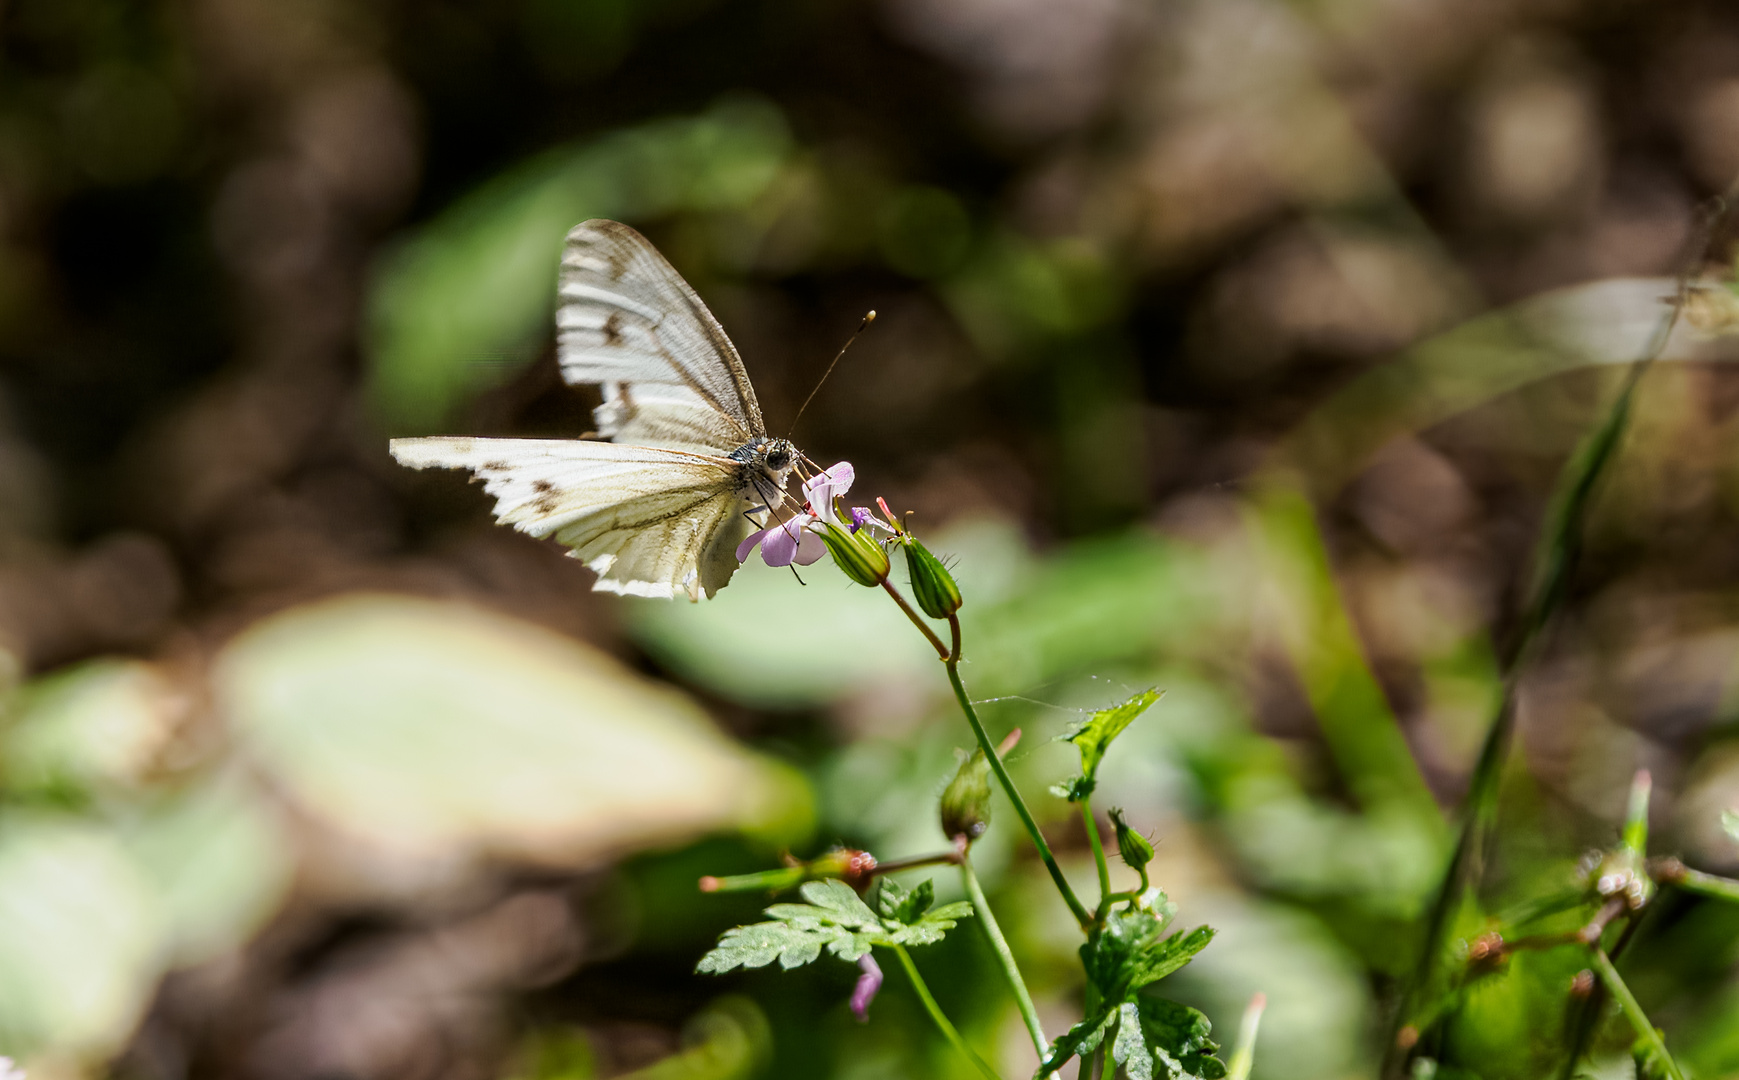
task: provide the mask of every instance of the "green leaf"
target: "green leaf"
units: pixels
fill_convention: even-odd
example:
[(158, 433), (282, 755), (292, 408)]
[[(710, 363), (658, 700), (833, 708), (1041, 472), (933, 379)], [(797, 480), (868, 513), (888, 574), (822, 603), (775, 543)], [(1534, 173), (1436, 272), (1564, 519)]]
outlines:
[(1063, 738), (1076, 745), (1080, 752), (1082, 764), (1082, 776), (1063, 785), (1065, 791), (1052, 790), (1072, 801), (1080, 801), (1089, 795), (1096, 783), (1096, 772), (1111, 743), (1137, 717), (1162, 696), (1162, 691), (1151, 688), (1135, 695), (1122, 704), (1095, 712), (1087, 722)]
[(1736, 841), (1739, 841), (1739, 810), (1728, 809), (1723, 811), (1722, 818), (1723, 827), (1727, 834)]
[(1115, 1009), (1108, 1009), (1082, 1020), (1053, 1042), (1037, 1075), (1038, 1080), (1053, 1074), (1073, 1057), (1088, 1055), (1097, 1050), (1118, 1014)]
[(1182, 1071), (1174, 1074), (1216, 1080), (1226, 1075), (1227, 1066), (1215, 1056), (1220, 1046), (1210, 1038), (1211, 1025), (1206, 1016), (1196, 1009), (1161, 998), (1142, 996), (1137, 1002), (1141, 1028), (1147, 1045), (1169, 1065), (1174, 1064)]
[(807, 882), (799, 889), (807, 904), (776, 904), (765, 911), (772, 921), (734, 928), (723, 933), (717, 946), (696, 965), (699, 972), (721, 974), (739, 967), (758, 968), (778, 959), (782, 968), (788, 970), (815, 961), (824, 948), (844, 960), (854, 961), (869, 951), (873, 941), (864, 931), (881, 929), (879, 920), (848, 885), (835, 880)]
[(1071, 1057), (1090, 1055), (1100, 1048), (1107, 1036), (1113, 1036), (1110, 1054), (1113, 1062), (1131, 1080), (1181, 1079), (1218, 1080), (1226, 1075), (1226, 1065), (1214, 1056), (1219, 1048), (1210, 1038), (1211, 1027), (1206, 1017), (1197, 1010), (1159, 998), (1140, 997), (1103, 1010), (1074, 1026), (1053, 1043), (1037, 1076), (1041, 1079), (1058, 1071)]
[(365, 592), (314, 602), (260, 620), (228, 643), (213, 665), (212, 692), (245, 758), (303, 813), (371, 847), (413, 858), (506, 857), (562, 866), (732, 828), (770, 830), (785, 844), (806, 835), (811, 809), (806, 780), (723, 735), (694, 701), (641, 677), (592, 647), (526, 622), (458, 603)]
[(829, 880), (807, 882), (799, 889), (807, 904), (775, 904), (764, 912), (773, 920), (726, 930), (716, 947), (697, 964), (698, 972), (721, 974), (739, 967), (762, 967), (777, 959), (786, 970), (815, 961), (824, 949), (844, 961), (855, 961), (876, 946), (912, 946), (936, 943), (973, 911), (969, 903), (959, 902), (932, 909), (933, 885), (927, 880), (911, 893), (885, 878), (878, 898), (879, 916), (843, 881)]
[(1101, 932), (1080, 948), (1084, 968), (1106, 1002), (1132, 1001), (1136, 992), (1183, 967), (1212, 940), (1214, 931), (1205, 925), (1188, 932), (1179, 931), (1168, 937), (1161, 938), (1172, 912), (1168, 902), (1160, 915), (1138, 909), (1112, 915)]
[(891, 878), (882, 878), (877, 905), (879, 913), (883, 918), (905, 925), (917, 922), (933, 904), (934, 890), (932, 881), (927, 879), (909, 892)]

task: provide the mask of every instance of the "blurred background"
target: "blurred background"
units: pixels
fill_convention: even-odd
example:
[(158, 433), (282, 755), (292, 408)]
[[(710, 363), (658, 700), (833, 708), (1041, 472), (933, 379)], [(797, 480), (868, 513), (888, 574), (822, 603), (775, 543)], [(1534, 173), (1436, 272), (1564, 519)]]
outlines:
[[(739, 346), (778, 432), (867, 308), (881, 313), (794, 431), (818, 462), (854, 461), (862, 496), (883, 495), (959, 566), (970, 683), (994, 732), (1025, 731), (1013, 765), (1078, 881), (1092, 879), (1082, 827), (1044, 787), (1071, 771), (1068, 725), (1151, 684), (1167, 691), (1100, 772), (1102, 798), (1158, 839), (1156, 879), (1217, 942), (1167, 988), (1231, 1034), (1251, 992), (1268, 993), (1258, 1077), (1372, 1077), (1494, 697), (1555, 478), (1656, 326), (1700, 205), (1739, 174), (1739, 10), (1715, 0), (14, 0), (0, 4), (0, 993), (0, 1047), (40, 1079), (413, 1080), (966, 1076), (896, 974), (861, 1028), (845, 1008), (855, 970), (827, 960), (792, 974), (692, 975), (718, 931), (756, 916), (764, 896), (702, 897), (694, 882), (853, 844), (890, 860), (942, 847), (933, 802), (969, 739), (928, 649), (890, 606), (819, 565), (803, 576), (749, 567), (705, 606), (604, 597), (560, 550), (492, 525), (487, 498), (461, 475), (402, 471), (385, 453), (392, 434), (580, 435), (595, 394), (562, 386), (552, 354), (553, 279), (563, 233), (585, 217), (615, 217), (644, 230), (708, 301)], [(1569, 605), (1526, 678), (1485, 895), (1495, 904), (1564, 887), (1585, 850), (1613, 842), (1632, 770), (1653, 769), (1655, 846), (1712, 872), (1739, 872), (1719, 811), (1739, 803), (1739, 384), (1720, 338), (1683, 330), (1642, 384), (1633, 427), (1597, 504)], [(1627, 977), (1696, 1076), (1739, 1076), (1739, 911), (1670, 897), (1631, 951)], [(1571, 959), (1545, 953), (1473, 993), (1444, 1043), (1445, 1065), (1490, 1078), (1541, 1075), (1561, 1044)], [(1078, 934), (1002, 812), (977, 858), (1054, 1033), (1078, 1017)], [(1012, 1078), (1034, 1061), (971, 926), (918, 956), (944, 1005)], [(1623, 1076), (1629, 1035), (1609, 1025), (1595, 1045)]]

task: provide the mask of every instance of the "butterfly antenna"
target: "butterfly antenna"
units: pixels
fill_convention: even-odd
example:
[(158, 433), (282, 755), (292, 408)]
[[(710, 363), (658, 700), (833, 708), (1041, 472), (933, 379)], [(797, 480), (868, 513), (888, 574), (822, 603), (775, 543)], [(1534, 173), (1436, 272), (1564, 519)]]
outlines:
[(836, 355), (816, 385), (797, 412), (787, 436), (787, 440), (806, 409), (846, 352), (855, 341), (876, 319), (877, 313), (872, 309), (864, 317), (859, 327), (848, 339)]

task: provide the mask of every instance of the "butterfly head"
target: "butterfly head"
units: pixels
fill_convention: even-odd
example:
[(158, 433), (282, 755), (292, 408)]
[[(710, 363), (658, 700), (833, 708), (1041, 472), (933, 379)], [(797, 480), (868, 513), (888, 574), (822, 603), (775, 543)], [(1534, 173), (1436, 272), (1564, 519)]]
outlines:
[(791, 441), (781, 438), (763, 437), (739, 448), (730, 455), (732, 459), (742, 462), (756, 479), (765, 479), (781, 490), (785, 487), (788, 477), (802, 455)]

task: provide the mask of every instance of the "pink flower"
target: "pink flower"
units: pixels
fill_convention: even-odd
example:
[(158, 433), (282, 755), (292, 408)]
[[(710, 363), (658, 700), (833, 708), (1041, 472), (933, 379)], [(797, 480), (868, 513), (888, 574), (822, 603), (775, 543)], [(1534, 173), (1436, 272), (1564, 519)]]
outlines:
[(855, 479), (855, 468), (848, 462), (840, 462), (804, 482), (803, 489), (805, 498), (811, 512), (820, 520), (838, 525), (842, 524), (836, 514), (835, 501), (849, 491)]
[(825, 543), (808, 527), (814, 522), (840, 524), (833, 501), (848, 491), (855, 478), (855, 470), (849, 462), (840, 462), (802, 484), (808, 511), (754, 532), (739, 545), (736, 555), (740, 563), (747, 561), (756, 546), (760, 546), (763, 559), (769, 566), (782, 567), (793, 564), (808, 566), (827, 554)]
[(865, 953), (857, 962), (861, 972), (850, 999), (851, 1010), (860, 1023), (868, 1023), (868, 1008), (882, 985), (884, 977), (881, 969), (869, 953)]
[(827, 549), (821, 538), (807, 529), (808, 524), (817, 519), (811, 514), (797, 514), (790, 518), (750, 534), (738, 547), (736, 555), (740, 563), (748, 560), (757, 544), (761, 547), (762, 557), (767, 565), (774, 567), (790, 566), (793, 562), (799, 565), (810, 565), (826, 555)]

